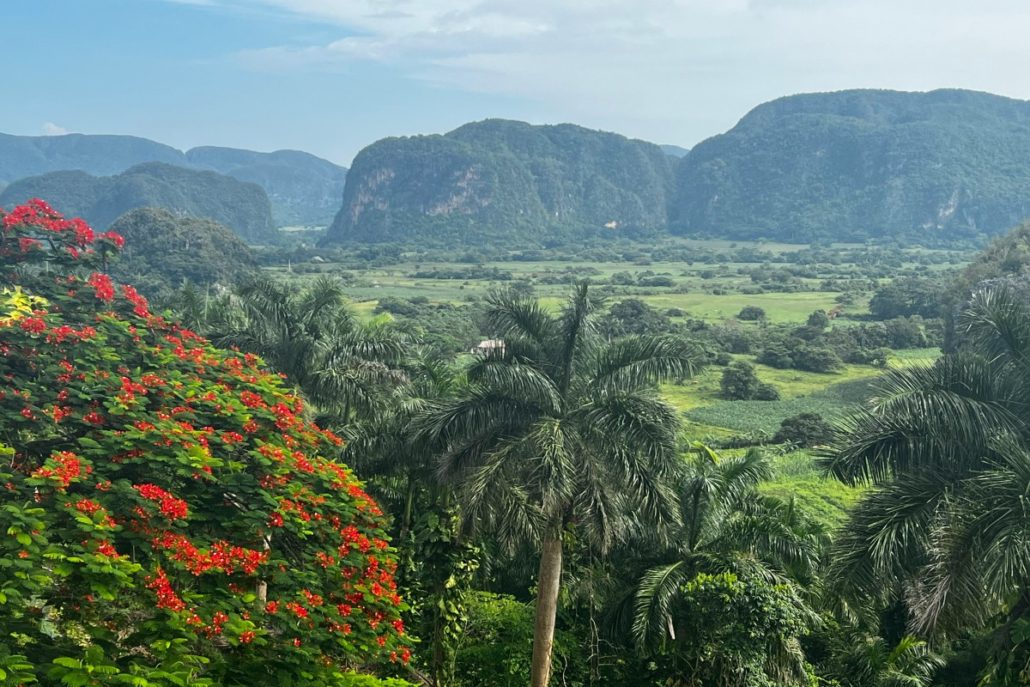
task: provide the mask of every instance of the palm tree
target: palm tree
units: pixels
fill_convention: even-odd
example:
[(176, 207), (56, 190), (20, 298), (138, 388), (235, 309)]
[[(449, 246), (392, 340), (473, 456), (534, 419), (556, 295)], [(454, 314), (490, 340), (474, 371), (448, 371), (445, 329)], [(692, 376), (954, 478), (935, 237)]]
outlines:
[(405, 363), (404, 370), (409, 382), (391, 404), (350, 427), (343, 457), (347, 464), (370, 476), (369, 490), (388, 512), (395, 514), (390, 538), (401, 552), (397, 577), (405, 597), (412, 604), (411, 617), (428, 645), (430, 681), (436, 687), (445, 687), (454, 683), (455, 660), (465, 600), (478, 564), (478, 550), (460, 531), (450, 486), (441, 482), (436, 467), (437, 457), (425, 435), (412, 430), (430, 405), (456, 396), (461, 390), (458, 366), (423, 347), (416, 347)]
[(863, 599), (903, 598), (910, 611), (912, 628), (921, 633), (982, 624), (1000, 612), (1007, 613), (1009, 623), (1030, 613), (1030, 519), (1025, 502), (1030, 483), (1030, 305), (1007, 286), (978, 289), (960, 316), (959, 328), (964, 341), (960, 352), (944, 356), (932, 366), (893, 371), (881, 379), (876, 402), (844, 423), (835, 446), (822, 459), (831, 472), (847, 482), (872, 482), (873, 488), (857, 506), (836, 546), (832, 574), (844, 598), (860, 606)]
[(607, 344), (596, 333), (594, 321), (602, 302), (580, 284), (557, 315), (550, 314), (538, 301), (511, 291), (494, 292), (488, 299), (487, 323), (504, 345), (476, 359), (467, 370), (468, 388), (459, 398), (439, 404), (425, 421), (424, 431), (442, 450), (441, 475), (457, 485), (464, 519), (475, 527), (490, 529), (509, 550), (528, 540), (539, 544), (539, 565), (531, 681), (533, 687), (548, 685), (556, 614), (561, 583), (564, 535), (574, 527), (605, 551), (615, 540), (629, 517), (659, 521), (675, 517), (675, 496), (665, 488), (665, 479), (676, 472), (678, 414), (658, 396), (656, 385), (663, 380), (685, 377), (694, 371), (699, 356), (687, 342), (667, 338), (633, 337)]
[[(669, 535), (670, 546), (658, 557), (668, 562), (652, 566), (639, 581), (636, 592), (632, 631), (641, 649), (660, 648), (676, 640), (677, 632), (674, 607), (686, 584), (700, 574), (732, 573), (791, 586), (793, 582), (812, 583), (819, 566), (821, 552), (828, 544), (826, 529), (796, 508), (794, 502), (760, 494), (757, 490), (758, 485), (774, 476), (771, 458), (756, 448), (741, 456), (722, 458), (703, 445), (695, 445), (684, 472), (676, 485), (679, 496), (679, 525)], [(803, 672), (804, 658), (796, 641), (783, 637), (772, 637), (769, 651), (770, 667), (778, 664), (781, 675), (792, 676)]]
[(287, 284), (267, 278), (259, 278), (240, 285), (231, 297), (219, 307), (210, 310), (207, 326), (211, 339), (219, 345), (236, 347), (262, 356), (271, 367), (284, 374), (322, 413), (322, 420), (344, 425), (357, 417), (368, 417), (384, 407), (393, 391), (406, 381), (400, 367), (408, 351), (408, 339), (395, 329), (387, 317), (360, 323), (346, 306), (340, 282), (327, 278), (319, 278), (302, 290), (293, 290)]
[(943, 666), (943, 661), (933, 653), (925, 642), (911, 636), (905, 636), (892, 648), (882, 637), (850, 637), (846, 646), (841, 647), (835, 660), (837, 667), (834, 671), (842, 685), (868, 687), (928, 687), (932, 682), (934, 675)]

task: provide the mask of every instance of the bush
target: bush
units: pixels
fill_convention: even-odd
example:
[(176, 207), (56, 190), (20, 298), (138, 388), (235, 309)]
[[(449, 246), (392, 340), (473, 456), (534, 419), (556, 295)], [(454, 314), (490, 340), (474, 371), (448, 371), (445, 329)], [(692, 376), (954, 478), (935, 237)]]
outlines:
[(756, 358), (758, 363), (781, 369), (789, 369), (794, 367), (794, 360), (786, 343), (782, 341), (775, 341), (767, 343)]
[(724, 351), (720, 351), (714, 355), (712, 361), (714, 365), (722, 367), (729, 365), (733, 360), (733, 356), (729, 353)]
[(386, 540), (383, 514), (346, 467), (335, 460), (341, 440), (304, 419), (305, 407), (255, 356), (218, 350), (197, 335), (150, 312), (146, 300), (130, 286), (117, 286), (96, 268), (105, 264), (122, 241), (118, 234), (95, 235), (83, 221), (63, 219), (39, 200), (0, 216), (0, 270), (8, 287), (0, 301), (0, 421), (4, 506), (0, 513), (0, 557), (5, 571), (0, 577), (0, 656), (22, 655), (28, 671), (65, 684), (93, 684), (102, 673), (106, 684), (325, 684), (337, 683), (336, 665), (364, 665), (408, 658), (393, 574), (396, 564)]
[(806, 324), (807, 327), (815, 330), (822, 331), (828, 327), (830, 323), (830, 318), (824, 310), (815, 310), (808, 318)]
[(724, 370), (721, 377), (720, 385), (721, 397), (730, 400), (779, 400), (779, 394), (774, 386), (761, 382), (757, 376), (753, 365), (743, 361), (736, 361), (728, 365)]
[(806, 345), (797, 347), (792, 353), (793, 367), (799, 370), (820, 373), (831, 372), (842, 367), (842, 362), (839, 357), (833, 350), (823, 347)]
[(825, 421), (821, 415), (814, 413), (802, 413), (783, 420), (779, 430), (773, 438), (774, 443), (786, 443), (802, 447), (810, 447), (827, 443), (832, 439), (834, 431), (831, 425)]
[(764, 320), (766, 317), (766, 313), (761, 307), (755, 306), (746, 306), (737, 314), (737, 319), (743, 321), (755, 321)]

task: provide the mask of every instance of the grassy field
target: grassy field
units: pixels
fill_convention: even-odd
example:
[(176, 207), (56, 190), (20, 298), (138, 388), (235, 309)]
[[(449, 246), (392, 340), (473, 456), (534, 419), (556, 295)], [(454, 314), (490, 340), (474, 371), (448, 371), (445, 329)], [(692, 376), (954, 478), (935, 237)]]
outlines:
[(761, 492), (784, 499), (794, 499), (797, 506), (831, 529), (843, 524), (851, 507), (858, 501), (864, 490), (860, 487), (849, 486), (823, 474), (808, 451), (795, 451), (777, 457), (775, 463), (775, 477), (761, 486)]
[[(514, 283), (532, 284), (535, 292), (551, 305), (559, 303), (573, 281), (589, 280), (614, 299), (636, 297), (661, 310), (678, 309), (690, 317), (714, 321), (732, 318), (746, 305), (763, 307), (770, 322), (802, 323), (812, 311), (833, 309), (844, 292), (849, 298), (844, 313), (860, 315), (868, 310), (869, 285), (860, 285), (870, 268), (866, 265), (836, 261), (815, 265), (799, 265), (779, 256), (808, 248), (802, 245), (761, 242), (755, 243), (684, 239), (678, 243), (699, 251), (721, 251), (732, 258), (738, 250), (753, 249), (753, 262), (644, 259), (631, 261), (543, 260), (488, 260), (478, 263), (449, 260), (429, 262), (413, 254), (402, 254), (395, 263), (383, 266), (326, 263), (267, 268), (285, 280), (300, 282), (319, 274), (341, 276), (359, 312), (369, 312), (381, 298), (424, 298), (433, 303), (458, 303), (478, 300), (495, 288)], [(935, 251), (917, 248), (901, 249), (902, 264), (894, 270), (880, 273), (886, 277), (906, 269), (920, 272), (950, 268), (953, 263), (922, 264), (918, 261)], [(790, 284), (777, 284), (774, 277), (790, 273)], [(664, 279), (664, 286), (645, 286), (647, 279)], [(839, 244), (834, 247), (842, 250), (862, 248), (856, 245)], [(762, 278), (774, 279), (770, 284), (759, 284)]]
[[(736, 433), (749, 432), (775, 433), (782, 419), (805, 412), (817, 413), (829, 419), (840, 417), (870, 396), (875, 380), (883, 371), (872, 366), (846, 365), (836, 373), (815, 373), (774, 368), (756, 363), (752, 356), (735, 356), (753, 364), (760, 379), (775, 386), (780, 391), (781, 399), (777, 401), (729, 401), (719, 398), (719, 383), (723, 368), (713, 367), (681, 385), (665, 385), (662, 390), (664, 397), (684, 414), (690, 430), (703, 433), (693, 437), (701, 440), (706, 437), (723, 438)], [(892, 368), (931, 363), (939, 354), (938, 349), (911, 349), (895, 353), (890, 362)]]
[[(420, 299), (433, 303), (464, 304), (480, 300), (493, 289), (514, 284), (530, 285), (547, 308), (558, 309), (574, 281), (588, 280), (611, 301), (636, 297), (678, 323), (694, 318), (716, 323), (732, 320), (746, 305), (763, 308), (768, 323), (802, 324), (813, 311), (837, 309), (845, 316), (833, 322), (835, 327), (852, 326), (848, 316), (860, 318), (868, 314), (869, 295), (876, 284), (867, 265), (833, 261), (814, 266), (791, 263), (784, 254), (808, 248), (796, 245), (761, 242), (747, 246), (760, 251), (754, 262), (670, 261), (641, 259), (606, 262), (567, 260), (498, 260), (479, 263), (417, 260), (415, 255), (402, 255), (394, 265), (354, 267), (331, 263), (269, 269), (283, 279), (299, 285), (319, 274), (341, 277), (357, 314), (369, 318), (382, 299)], [(682, 414), (686, 438), (715, 443), (742, 436), (774, 435), (784, 418), (807, 412), (817, 413), (830, 420), (841, 417), (870, 397), (880, 368), (848, 364), (835, 373), (823, 374), (778, 369), (754, 363), (754, 356), (734, 356), (754, 364), (759, 378), (779, 389), (780, 401), (725, 401), (718, 396), (722, 367), (713, 367), (683, 384), (663, 386), (662, 393)], [(831, 527), (839, 524), (862, 491), (822, 475), (808, 451), (797, 451), (776, 457), (776, 477), (762, 488), (766, 493), (795, 498), (798, 504)], [(925, 264), (926, 249), (903, 249), (901, 267), (879, 273), (881, 282), (907, 270), (914, 274), (954, 267), (954, 263)], [(897, 350), (888, 363), (894, 368), (931, 363), (939, 353), (936, 349)], [(685, 241), (691, 248), (742, 256), (738, 249), (748, 244), (720, 240)], [(758, 322), (740, 322), (741, 327), (762, 327)], [(862, 247), (838, 245), (843, 251)], [(656, 279), (665, 285), (645, 285)]]

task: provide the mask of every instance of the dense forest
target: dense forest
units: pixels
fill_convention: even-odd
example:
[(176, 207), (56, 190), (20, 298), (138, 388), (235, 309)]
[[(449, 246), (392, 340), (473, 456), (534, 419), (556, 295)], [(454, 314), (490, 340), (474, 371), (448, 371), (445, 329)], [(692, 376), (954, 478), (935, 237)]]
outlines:
[[(380, 245), (330, 253), (300, 245), (248, 250), (224, 227), (153, 210), (134, 211), (103, 233), (33, 200), (0, 213), (0, 267), (4, 272), (0, 367), (9, 383), (2, 394), (0, 556), (0, 682), (7, 684), (294, 685), (483, 687), (564, 685), (761, 687), (822, 684), (843, 687), (1024, 684), (1030, 653), (1026, 498), (1030, 463), (1026, 417), (1030, 331), (1028, 230), (1021, 225), (970, 260), (958, 252), (912, 248), (661, 242), (558, 246), (547, 257), (531, 250), (453, 256)], [(119, 285), (108, 271), (139, 285)]]
[(926, 244), (981, 237), (1002, 232), (1027, 216), (1030, 105), (1025, 102), (972, 91), (944, 90), (925, 93), (859, 90), (790, 96), (758, 106), (729, 131), (671, 155), (659, 155), (662, 148), (572, 126), (540, 127), (496, 120), (467, 125), (442, 136), (384, 139), (366, 148), (355, 158), (340, 213), (326, 236), (328, 242), (362, 241), (405, 242), (445, 239), (473, 243), (485, 237), (518, 246), (563, 235), (654, 232), (746, 240), (765, 239), (793, 242), (858, 241), (887, 237)]
[(526, 235), (539, 241), (556, 229), (654, 230), (665, 226), (665, 207), (671, 180), (671, 165), (667, 156), (655, 145), (569, 125), (539, 127), (507, 120), (489, 120), (463, 126), (445, 135), (382, 140), (363, 150), (355, 159), (344, 194), (343, 206), (326, 236), (326, 241), (401, 241), (423, 236), (436, 239), (460, 240), (463, 235), (509, 237)]
[(58, 199), (55, 206), (66, 213), (83, 217), (100, 228), (106, 228), (126, 212), (143, 207), (158, 207), (175, 213), (210, 219), (230, 227), (246, 240), (255, 243), (275, 242), (277, 238), (268, 197), (258, 185), (208, 171), (198, 171), (161, 163), (144, 163), (110, 177), (94, 177), (84, 172), (56, 172), (18, 180), (0, 192), (0, 204), (7, 206), (24, 202), (33, 197), (52, 197)]

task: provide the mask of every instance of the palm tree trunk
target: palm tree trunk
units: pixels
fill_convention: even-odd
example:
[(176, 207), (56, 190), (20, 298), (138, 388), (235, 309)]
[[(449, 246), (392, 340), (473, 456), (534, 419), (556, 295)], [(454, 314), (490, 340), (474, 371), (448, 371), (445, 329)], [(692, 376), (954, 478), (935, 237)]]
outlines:
[(538, 577), (538, 589), (535, 618), (532, 662), (531, 667), (531, 687), (547, 687), (550, 679), (552, 651), (559, 594), (563, 552), (560, 528), (550, 529), (543, 542)]

